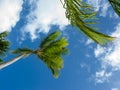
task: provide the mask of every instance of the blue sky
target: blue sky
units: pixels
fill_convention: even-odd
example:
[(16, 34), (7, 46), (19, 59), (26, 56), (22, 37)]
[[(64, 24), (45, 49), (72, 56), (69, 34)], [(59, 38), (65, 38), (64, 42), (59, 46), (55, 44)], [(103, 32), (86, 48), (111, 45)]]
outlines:
[[(70, 26), (68, 21), (65, 17), (64, 11), (59, 0), (45, 0), (47, 1), (41, 0), (0, 0), (0, 32), (7, 31), (10, 33), (7, 39), (11, 41), (10, 49), (15, 49), (19, 47), (28, 47), (33, 49), (37, 49), (39, 45), (41, 40), (50, 33), (58, 29), (60, 29), (64, 36), (68, 39), (69, 45), (68, 47), (70, 51), (69, 55), (64, 57), (64, 67), (61, 71), (59, 79), (55, 79), (52, 75), (50, 71), (41, 60), (39, 60), (36, 56), (32, 55), (28, 57), (24, 58), (9, 66), (1, 70), (0, 71), (0, 86), (1, 90), (120, 90), (120, 56), (119, 58), (120, 52), (120, 20), (118, 16), (114, 12), (110, 6), (107, 0), (85, 0), (89, 3), (95, 7), (98, 12), (98, 18), (99, 18), (98, 22), (99, 22), (96, 26), (100, 28), (100, 32), (102, 32), (108, 35), (115, 36), (117, 37), (114, 42), (102, 47), (96, 44), (78, 31), (74, 28)], [(6, 57), (3, 57), (4, 61), (10, 60), (10, 59), (16, 57), (8, 52)]]

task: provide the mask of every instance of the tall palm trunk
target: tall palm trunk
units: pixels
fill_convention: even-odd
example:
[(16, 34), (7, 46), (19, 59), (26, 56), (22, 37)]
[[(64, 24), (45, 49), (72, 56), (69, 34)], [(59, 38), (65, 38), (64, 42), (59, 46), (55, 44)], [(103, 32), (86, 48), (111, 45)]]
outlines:
[(14, 63), (22, 58), (30, 55), (31, 54), (22, 54), (6, 62), (4, 62), (0, 63), (0, 69), (2, 69)]

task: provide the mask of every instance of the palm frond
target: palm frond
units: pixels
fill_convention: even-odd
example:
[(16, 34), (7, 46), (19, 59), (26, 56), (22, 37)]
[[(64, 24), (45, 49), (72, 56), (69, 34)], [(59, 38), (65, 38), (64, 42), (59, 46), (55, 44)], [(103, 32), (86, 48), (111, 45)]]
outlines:
[(0, 39), (4, 39), (4, 36), (5, 38), (8, 34), (8, 32), (7, 31), (0, 33)]
[(110, 41), (114, 40), (114, 37), (111, 37), (106, 35), (99, 32), (97, 32), (92, 29), (88, 27), (87, 26), (85, 31), (84, 29), (84, 33), (97, 43), (102, 46), (106, 44)]
[(116, 13), (120, 18), (120, 0), (108, 0)]
[[(48, 44), (44, 46), (35, 52), (36, 55), (37, 53), (37, 55), (47, 66), (51, 70), (53, 75), (54, 75), (55, 78), (58, 78), (60, 71), (63, 67), (63, 60), (62, 56), (68, 52), (68, 49), (66, 48), (68, 44), (67, 39), (66, 41), (65, 37), (58, 37), (60, 36), (60, 32), (58, 31), (57, 31), (53, 33), (49, 35), (47, 35), (49, 36), (44, 39), (47, 41), (43, 41), (47, 43)], [(50, 38), (51, 37), (53, 37), (54, 35), (54, 38)], [(49, 37), (50, 39), (48, 39)]]
[(0, 33), (0, 55), (5, 55), (6, 52), (10, 44), (10, 42), (5, 39), (8, 34), (7, 32), (2, 32), (4, 33)]
[(48, 46), (52, 41), (56, 40), (57, 37), (60, 36), (61, 32), (57, 31), (52, 33), (48, 36), (48, 37), (43, 40), (40, 46), (40, 48), (42, 48)]
[(64, 0), (65, 4), (64, 2), (64, 7), (66, 10), (66, 16), (70, 22), (72, 26), (75, 26), (76, 27), (90, 38), (96, 42), (101, 45), (104, 45), (110, 41), (114, 40), (114, 37), (108, 36), (99, 32), (98, 33), (95, 29), (97, 28), (93, 25), (97, 22), (95, 21), (96, 19), (96, 11), (95, 13), (94, 8), (89, 5), (81, 0)]
[(11, 53), (13, 54), (27, 54), (35, 52), (34, 51), (28, 48), (19, 48), (15, 50), (12, 50)]
[(0, 63), (3, 62), (3, 61), (0, 57)]

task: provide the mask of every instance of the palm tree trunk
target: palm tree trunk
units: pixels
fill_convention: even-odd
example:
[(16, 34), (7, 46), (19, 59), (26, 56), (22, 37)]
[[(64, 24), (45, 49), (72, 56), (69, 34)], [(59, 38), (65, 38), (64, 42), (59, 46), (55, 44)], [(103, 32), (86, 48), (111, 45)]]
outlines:
[(2, 69), (14, 63), (22, 58), (30, 55), (31, 54), (23, 54), (21, 55), (20, 55), (6, 62), (4, 62), (0, 63), (0, 69)]

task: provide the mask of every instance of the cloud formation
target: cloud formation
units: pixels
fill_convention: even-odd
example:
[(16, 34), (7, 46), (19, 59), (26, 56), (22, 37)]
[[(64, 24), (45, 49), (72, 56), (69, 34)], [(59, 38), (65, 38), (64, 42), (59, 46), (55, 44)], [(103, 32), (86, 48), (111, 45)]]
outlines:
[(0, 32), (7, 31), (11, 31), (11, 28), (13, 28), (19, 20), (20, 18), (20, 13), (22, 9), (23, 0), (0, 0)]
[(95, 11), (99, 11), (98, 12), (99, 15), (104, 17), (108, 16), (112, 18), (116, 18), (117, 16), (114, 12), (109, 9), (110, 5), (111, 6), (108, 1), (109, 0), (87, 0), (87, 2), (93, 6), (94, 8), (95, 6)]
[(31, 8), (33, 8), (34, 7), (28, 15), (27, 18), (27, 23), (22, 29), (24, 33), (29, 33), (31, 35), (31, 39), (33, 40), (37, 38), (37, 33), (41, 32), (45, 33), (49, 32), (49, 29), (50, 31), (52, 25), (56, 25), (59, 26), (60, 29), (63, 29), (67, 24), (68, 26), (68, 21), (65, 16), (65, 10), (62, 5), (60, 1), (58, 0), (49, 0), (43, 1), (45, 0), (39, 0), (33, 3), (33, 0), (29, 0), (31, 1), (29, 2), (34, 4), (31, 4)]
[(112, 72), (106, 72), (106, 70), (101, 70), (97, 72), (96, 73), (95, 78), (95, 82), (98, 83), (102, 83), (106, 81), (108, 82), (110, 77), (112, 76)]
[(120, 90), (117, 88), (113, 88), (110, 90)]
[[(111, 36), (116, 36), (117, 38), (116, 39), (113, 43), (108, 45), (109, 46), (103, 47), (102, 47), (98, 45), (94, 52), (95, 53), (95, 57), (99, 59), (101, 62), (101, 66), (102, 64), (101, 69), (101, 70), (97, 72), (96, 73), (96, 78), (98, 78), (98, 73), (104, 72), (103, 73), (99, 75), (99, 80), (102, 80), (102, 81), (102, 82), (106, 81), (106, 80), (108, 77), (112, 76), (113, 72), (116, 71), (120, 70), (120, 55), (119, 57), (120, 53), (120, 23), (118, 23), (118, 24), (115, 28), (115, 32), (112, 33)], [(104, 74), (108, 73), (106, 74), (110, 73), (111, 74), (107, 76)], [(105, 78), (106, 76), (106, 79), (105, 79), (103, 80), (103, 78)], [(108, 71), (109, 69), (109, 73)]]

